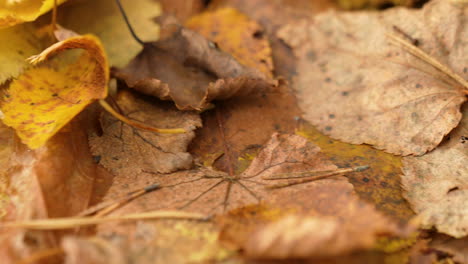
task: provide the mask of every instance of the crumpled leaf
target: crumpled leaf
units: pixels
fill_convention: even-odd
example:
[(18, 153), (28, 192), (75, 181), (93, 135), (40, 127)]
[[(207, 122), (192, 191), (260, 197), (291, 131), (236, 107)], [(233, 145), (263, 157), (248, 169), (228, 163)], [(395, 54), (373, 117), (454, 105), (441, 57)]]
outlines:
[(410, 37), (418, 41), (419, 47), (466, 79), (468, 72), (466, 64), (466, 46), (464, 42), (468, 33), (465, 17), (467, 10), (463, 4), (458, 4), (447, 1), (432, 1), (420, 10), (413, 10), (398, 8), (379, 13), (366, 12), (352, 13), (329, 12), (319, 15), (312, 20), (306, 20), (286, 26), (277, 34), (292, 47), (299, 60), (297, 77), (294, 83), (300, 107), (305, 111), (304, 117), (324, 133), (338, 139), (355, 144), (365, 143), (394, 154), (405, 155), (413, 154), (421, 155), (437, 146), (441, 141), (459, 122), (461, 115), (459, 108), (466, 99), (462, 86), (398, 46), (391, 44), (385, 34), (392, 33), (404, 38)]
[(219, 50), (215, 44), (205, 39), (200, 35), (179, 25), (167, 17), (162, 20), (161, 40), (146, 44), (143, 51), (122, 70), (116, 70), (114, 74), (117, 78), (124, 80), (128, 86), (146, 94), (154, 96), (164, 100), (173, 100), (179, 109), (186, 110), (200, 110), (206, 108), (211, 100), (228, 98), (237, 95), (243, 95), (268, 89), (274, 83), (269, 81), (257, 70), (244, 67), (229, 55)]
[(206, 38), (218, 45), (220, 49), (230, 54), (240, 63), (246, 66), (259, 70), (267, 77), (272, 78), (273, 63), (271, 56), (271, 49), (268, 41), (265, 37), (264, 29), (257, 23), (235, 9), (231, 8), (223, 8), (210, 12), (206, 12), (190, 18), (185, 24), (187, 28), (191, 29), (201, 34)]
[[(124, 20), (114, 0), (82, 0), (78, 1), (71, 1), (58, 9), (58, 20), (62, 26), (72, 29), (81, 34), (92, 34), (98, 36), (104, 47), (109, 60), (109, 65), (117, 67), (123, 67), (136, 55), (142, 50), (142, 46), (134, 39), (128, 30)], [(152, 41), (158, 39), (159, 33), (159, 27), (151, 20), (162, 13), (159, 3), (153, 0), (141, 0), (137, 1), (129, 0), (120, 0), (123, 6), (132, 26), (140, 38), (146, 41)]]
[(29, 57), (40, 52), (42, 50), (41, 43), (35, 34), (35, 30), (33, 26), (29, 24), (24, 24), (8, 28), (0, 29), (0, 55), (2, 59), (2, 63), (0, 65), (0, 84), (2, 84), (9, 79), (16, 77), (22, 73), (24, 69), (29, 68), (31, 65), (25, 60)]
[(123, 91), (118, 94), (117, 102), (123, 113), (130, 118), (155, 127), (167, 128), (178, 127), (186, 129), (188, 132), (181, 134), (160, 134), (136, 129), (119, 121), (107, 113), (103, 113), (101, 124), (103, 131), (103, 136), (94, 135), (90, 137), (91, 148), (94, 155), (100, 159), (100, 164), (114, 174), (134, 175), (144, 171), (162, 173), (168, 173), (183, 169), (189, 169), (192, 165), (193, 158), (187, 151), (187, 146), (195, 136), (194, 129), (201, 126), (201, 120), (197, 113), (177, 111), (172, 105), (133, 94), (128, 91)]
[(93, 101), (107, 96), (107, 84), (109, 77), (107, 61), (102, 47), (98, 39), (89, 35), (68, 38), (53, 45), (31, 59), (33, 63), (40, 62), (67, 49), (82, 49), (86, 50), (71, 64), (60, 63), (60, 58), (26, 71), (19, 77), (11, 83), (9, 87), (3, 93), (0, 104), (4, 116), (2, 121), (7, 125), (14, 128), (22, 141), (32, 149), (40, 147), (89, 104)]
[[(11, 156), (7, 171), (8, 183), (1, 195), (8, 197), (8, 210), (6, 216), (1, 219), (9, 221), (72, 216), (84, 210), (89, 204), (93, 187), (96, 168), (88, 148), (86, 131), (82, 128), (87, 127), (87, 123), (80, 119), (76, 119), (48, 141), (44, 147), (36, 150), (31, 150), (16, 140), (14, 147), (14, 152)], [(1, 231), (0, 238), (0, 256), (3, 263), (17, 263), (39, 250), (48, 249), (58, 246), (58, 238), (64, 233), (31, 231), (20, 229), (10, 229)]]
[[(34, 20), (41, 15), (47, 12), (53, 8), (55, 0), (15, 0), (11, 1), (7, 0), (0, 3), (0, 28), (5, 27), (12, 26), (16, 24)], [(56, 0), (58, 6), (67, 0)]]
[(429, 228), (435, 226), (439, 232), (445, 233), (458, 238), (468, 235), (468, 208), (465, 203), (468, 199), (468, 168), (467, 164), (468, 156), (468, 140), (465, 139), (468, 134), (468, 105), (465, 105), (463, 109), (464, 116), (459, 126), (449, 134), (449, 138), (433, 151), (421, 157), (406, 157), (403, 161), (404, 166), (403, 169), (402, 184), (405, 191), (404, 195), (421, 219), (423, 225)]

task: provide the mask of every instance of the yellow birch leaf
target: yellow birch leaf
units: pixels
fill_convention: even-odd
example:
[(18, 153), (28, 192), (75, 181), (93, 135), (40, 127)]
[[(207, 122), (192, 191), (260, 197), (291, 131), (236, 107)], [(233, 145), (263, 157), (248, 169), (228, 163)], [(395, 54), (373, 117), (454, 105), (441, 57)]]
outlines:
[[(54, 5), (54, 0), (0, 0), (0, 27), (8, 27), (17, 24), (30, 21), (34, 21), (36, 18), (52, 9)], [(57, 5), (59, 5), (67, 0), (57, 0)]]
[(0, 67), (0, 84), (13, 77), (19, 76), (26, 68), (30, 67), (30, 64), (25, 59), (37, 53), (42, 50), (42, 45), (39, 39), (36, 37), (34, 27), (30, 24), (24, 24), (8, 28), (0, 29), (0, 56), (1, 60)]
[(202, 13), (191, 18), (185, 23), (187, 27), (197, 32), (218, 45), (220, 49), (230, 54), (243, 65), (257, 69), (263, 73), (268, 77), (272, 77), (273, 64), (271, 54), (271, 49), (267, 38), (263, 28), (257, 23), (235, 9), (231, 8), (225, 8), (214, 11)]
[(108, 95), (106, 87), (109, 77), (108, 62), (99, 39), (91, 35), (85, 35), (68, 38), (51, 46), (38, 55), (31, 58), (31, 62), (35, 64), (67, 49), (82, 49), (86, 50), (73, 62), (63, 66), (64, 57), (60, 57), (28, 70), (17, 79), (13, 81), (3, 93), (0, 104), (0, 108), (4, 115), (3, 122), (7, 125), (14, 128), (22, 141), (32, 149), (40, 147), (89, 104), (96, 99), (104, 98)]

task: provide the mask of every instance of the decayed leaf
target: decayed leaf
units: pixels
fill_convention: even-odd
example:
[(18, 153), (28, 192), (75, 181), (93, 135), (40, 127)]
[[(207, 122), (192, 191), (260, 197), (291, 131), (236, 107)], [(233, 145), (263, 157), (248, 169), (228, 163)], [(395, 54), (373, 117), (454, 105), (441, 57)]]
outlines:
[(170, 18), (162, 19), (162, 26), (161, 39), (156, 42), (146, 44), (143, 51), (123, 69), (115, 71), (115, 77), (125, 80), (128, 86), (146, 94), (152, 95), (165, 100), (173, 100), (179, 109), (189, 110), (193, 109), (200, 110), (206, 108), (211, 100), (218, 99), (225, 99), (233, 96), (256, 92), (268, 89), (272, 84), (257, 70), (244, 67), (229, 55), (219, 50), (214, 43), (207, 40), (200, 35), (173, 22)]
[[(81, 0), (79, 1), (71, 1), (65, 6), (59, 8), (58, 13), (58, 21), (64, 27), (72, 29), (81, 34), (92, 34), (97, 36), (102, 42), (108, 56), (110, 66), (123, 67), (136, 55), (141, 51), (142, 47), (139, 43), (137, 43), (128, 30), (124, 20), (114, 0)], [(120, 0), (129, 18), (131, 24), (140, 38), (146, 41), (156, 40), (159, 35), (159, 28), (151, 19), (161, 14), (161, 8), (157, 1), (151, 0)]]
[(42, 50), (41, 43), (35, 35), (34, 28), (31, 24), (28, 24), (2, 29), (0, 29), (0, 55), (2, 59), (2, 63), (0, 65), (0, 84), (3, 84), (6, 80), (16, 77), (22, 73), (24, 69), (30, 67), (30, 64), (25, 60), (29, 57), (40, 52)]
[[(75, 215), (89, 206), (96, 168), (88, 148), (87, 137), (85, 130), (86, 124), (76, 119), (66, 128), (62, 130), (48, 141), (44, 147), (31, 151), (24, 145), (17, 141), (14, 147), (14, 153), (10, 158), (7, 187), (2, 196), (8, 197), (8, 207), (7, 215), (1, 220), (26, 220), (42, 218), (62, 217)], [(16, 263), (20, 260), (26, 258), (38, 250), (47, 249), (58, 246), (58, 239), (61, 233), (28, 231), (20, 229), (5, 229), (0, 233), (0, 256), (3, 263)]]
[(306, 119), (313, 123), (320, 131), (337, 139), (356, 144), (366, 143), (395, 154), (407, 155), (412, 154), (420, 155), (436, 147), (441, 141), (458, 123), (461, 118), (460, 106), (466, 99), (462, 85), (442, 74), (425, 62), (415, 57), (400, 47), (390, 43), (386, 34), (400, 34), (402, 38), (410, 38), (418, 41), (419, 47), (466, 79), (468, 72), (466, 62), (466, 43), (468, 28), (463, 18), (467, 13), (466, 6), (448, 1), (433, 1), (420, 10), (413, 10), (398, 8), (379, 13), (343, 13), (331, 12), (317, 16), (314, 20), (304, 21), (287, 26), (278, 33), (287, 43), (293, 47), (299, 60), (298, 73), (295, 84), (300, 107), (304, 110)]
[(66, 1), (66, 0), (8, 0), (0, 2), (0, 27), (12, 26), (16, 24), (35, 20), (36, 18), (52, 9), (55, 1), (56, 1), (58, 5)]
[(190, 132), (179, 134), (160, 134), (152, 132), (139, 130), (122, 123), (107, 113), (103, 113), (101, 120), (103, 131), (103, 136), (94, 135), (90, 137), (91, 148), (94, 155), (101, 158), (99, 163), (114, 174), (132, 176), (143, 172), (168, 173), (183, 169), (189, 169), (192, 165), (192, 157), (186, 150), (188, 145), (195, 135), (194, 129), (201, 126), (201, 121), (197, 113), (191, 112), (179, 112), (170, 104), (153, 99), (135, 95), (128, 91), (119, 92), (117, 103), (125, 115), (134, 120), (157, 127), (165, 127), (169, 128), (176, 127), (183, 128)]
[(468, 142), (467, 138), (468, 132), (468, 105), (465, 105), (463, 112), (464, 116), (459, 126), (449, 134), (449, 139), (441, 144), (437, 149), (421, 157), (408, 157), (403, 160), (404, 165), (403, 170), (402, 182), (406, 197), (415, 211), (421, 217), (422, 223), (428, 227), (435, 226), (439, 231), (458, 238), (468, 235), (468, 208), (465, 203), (468, 199)]
[(40, 147), (89, 104), (94, 100), (106, 97), (107, 93), (107, 84), (109, 77), (107, 61), (102, 47), (98, 39), (90, 35), (72, 37), (51, 46), (30, 60), (34, 63), (40, 62), (67, 49), (82, 49), (86, 51), (82, 54), (71, 64), (59, 63), (60, 58), (26, 71), (5, 90), (1, 99), (0, 106), (4, 116), (2, 121), (7, 125), (14, 128), (23, 142), (33, 149)]
[(271, 49), (263, 28), (257, 23), (235, 9), (231, 8), (224, 8), (211, 12), (207, 12), (193, 17), (185, 23), (186, 27), (201, 34), (206, 38), (218, 45), (220, 49), (232, 55), (239, 63), (252, 68), (257, 69), (270, 78), (272, 77), (273, 63), (271, 57)]

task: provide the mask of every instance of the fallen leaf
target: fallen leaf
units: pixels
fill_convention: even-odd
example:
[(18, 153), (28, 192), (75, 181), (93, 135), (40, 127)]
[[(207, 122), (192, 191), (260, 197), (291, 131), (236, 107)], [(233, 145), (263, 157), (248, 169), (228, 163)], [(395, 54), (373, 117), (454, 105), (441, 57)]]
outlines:
[(259, 70), (267, 77), (272, 78), (273, 63), (271, 57), (271, 49), (268, 41), (265, 37), (264, 29), (257, 23), (235, 9), (231, 8), (223, 8), (215, 11), (202, 13), (189, 19), (185, 24), (187, 28), (191, 29), (199, 33), (211, 41), (217, 44), (220, 49), (230, 54), (240, 63), (246, 66)]
[(31, 21), (33, 21), (41, 15), (44, 14), (53, 8), (55, 1), (56, 1), (58, 6), (67, 0), (13, 0), (15, 1), (4, 1), (0, 7), (0, 27), (5, 27), (12, 26), (16, 24)]
[(60, 57), (48, 63), (28, 70), (15, 80), (9, 86), (3, 93), (0, 104), (0, 108), (4, 115), (2, 121), (7, 125), (15, 129), (22, 142), (28, 145), (31, 149), (35, 149), (43, 145), (75, 116), (94, 100), (106, 97), (107, 93), (107, 84), (109, 77), (107, 61), (102, 47), (98, 39), (90, 35), (69, 38), (53, 45), (31, 59), (33, 63), (41, 62), (67, 49), (82, 49), (86, 51), (71, 63), (66, 63), (66, 60), (60, 61)]
[(324, 133), (338, 139), (355, 144), (365, 143), (394, 154), (405, 155), (415, 154), (421, 155), (436, 147), (441, 141), (459, 122), (461, 115), (459, 108), (466, 99), (462, 86), (400, 47), (390, 44), (386, 34), (395, 32), (395, 27), (406, 38), (410, 36), (419, 43), (419, 47), (466, 79), (468, 73), (467, 69), (463, 41), (468, 31), (463, 18), (466, 13), (465, 6), (447, 1), (432, 1), (420, 10), (413, 10), (398, 8), (378, 13), (367, 12), (351, 13), (330, 12), (316, 16), (313, 20), (306, 20), (286, 26), (279, 31), (279, 36), (293, 48), (298, 59), (298, 74), (294, 83), (300, 107), (305, 111), (304, 117)]
[(139, 130), (119, 121), (107, 113), (103, 113), (101, 120), (103, 136), (94, 135), (90, 136), (91, 153), (100, 159), (99, 163), (115, 175), (125, 175), (132, 177), (142, 172), (168, 173), (183, 169), (188, 169), (192, 167), (193, 160), (191, 155), (187, 152), (187, 146), (195, 136), (194, 129), (201, 126), (201, 121), (198, 114), (193, 112), (180, 112), (172, 105), (154, 99), (136, 95), (128, 91), (119, 92), (116, 102), (125, 115), (134, 120), (157, 127), (165, 128), (178, 127), (186, 129), (188, 133), (178, 134), (160, 134), (148, 131)]
[[(142, 50), (142, 46), (133, 38), (114, 0), (102, 0), (98, 1), (90, 0), (82, 0), (78, 1), (71, 1), (66, 5), (59, 7), (57, 21), (63, 26), (72, 29), (81, 34), (92, 34), (98, 36), (104, 47), (109, 60), (109, 65), (117, 67), (123, 67), (136, 55)], [(120, 0), (130, 21), (138, 36), (144, 40), (151, 41), (158, 39), (159, 35), (159, 26), (152, 21), (153, 18), (161, 14), (161, 8), (157, 1), (151, 0), (141, 0), (137, 1), (127, 0)]]
[(205, 7), (206, 1), (200, 0), (159, 0), (164, 14), (175, 16), (179, 21), (184, 22), (192, 16), (202, 12)]
[(30, 67), (30, 64), (25, 60), (29, 57), (40, 52), (42, 49), (41, 43), (35, 34), (35, 29), (30, 23), (8, 28), (0, 29), (0, 55), (2, 58), (2, 62), (0, 65), (0, 84), (2, 84), (9, 79), (17, 77), (26, 69)]
[[(16, 139), (13, 153), (9, 161), (7, 174), (8, 180), (7, 187), (1, 195), (8, 197), (7, 213), (1, 221), (17, 221), (34, 219), (73, 216), (88, 207), (91, 196), (96, 168), (88, 148), (86, 131), (79, 128), (87, 127), (86, 122), (78, 117), (48, 141), (44, 147), (36, 150), (30, 150)], [(0, 256), (5, 263), (16, 263), (20, 260), (28, 257), (37, 251), (57, 247), (60, 236), (64, 233), (50, 232), (28, 231), (21, 229), (5, 229), (0, 233)]]
[(61, 247), (63, 248), (65, 256), (64, 264), (103, 264), (107, 263), (120, 264), (126, 264), (125, 257), (120, 249), (103, 239), (95, 238), (83, 238), (68, 236), (63, 239), (61, 243)]
[(289, 80), (295, 73), (295, 58), (290, 48), (281, 40), (276, 36), (276, 32), (279, 28), (288, 23), (309, 17), (335, 6), (335, 1), (325, 0), (316, 0), (312, 1), (306, 0), (258, 0), (254, 1), (244, 0), (213, 0), (209, 6), (209, 10), (214, 10), (229, 7), (234, 8), (245, 14), (250, 18), (258, 22), (265, 30), (265, 35), (269, 40), (272, 50), (272, 57), (274, 65), (274, 76), (283, 76)]
[(406, 157), (403, 161), (404, 166), (403, 169), (402, 184), (405, 191), (404, 195), (410, 203), (415, 212), (420, 216), (423, 225), (429, 228), (435, 226), (438, 231), (459, 238), (468, 235), (468, 210), (466, 203), (468, 196), (468, 168), (467, 164), (468, 156), (468, 144), (466, 137), (468, 134), (468, 105), (465, 105), (463, 109), (464, 116), (459, 126), (449, 134), (449, 138), (433, 151), (421, 157)]
[(161, 19), (162, 26), (161, 39), (156, 42), (146, 44), (143, 51), (122, 70), (116, 70), (114, 74), (117, 78), (125, 81), (128, 86), (144, 93), (166, 100), (173, 100), (179, 109), (188, 110), (194, 109), (199, 110), (206, 108), (211, 100), (218, 99), (225, 99), (237, 95), (242, 95), (265, 90), (272, 86), (273, 82), (269, 81), (257, 70), (244, 67), (229, 55), (219, 50), (215, 44), (205, 39), (200, 35), (177, 24), (170, 18)]
[(468, 263), (468, 236), (460, 239), (455, 239), (448, 236), (439, 234), (435, 236), (432, 240), (429, 245), (430, 247), (443, 252), (447, 253), (453, 257), (454, 262), (464, 264)]

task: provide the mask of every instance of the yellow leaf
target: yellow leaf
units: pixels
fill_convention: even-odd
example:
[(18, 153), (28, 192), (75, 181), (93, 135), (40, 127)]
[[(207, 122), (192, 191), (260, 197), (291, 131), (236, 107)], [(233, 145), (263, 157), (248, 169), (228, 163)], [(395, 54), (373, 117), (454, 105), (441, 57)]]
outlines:
[(24, 24), (8, 28), (0, 29), (0, 55), (1, 59), (0, 68), (0, 84), (13, 77), (16, 77), (21, 74), (23, 70), (29, 67), (31, 65), (25, 60), (30, 56), (36, 54), (42, 50), (41, 42), (39, 40), (36, 36), (33, 26), (29, 24)]
[[(54, 5), (54, 0), (2, 0), (0, 3), (0, 27), (6, 27), (25, 22), (30, 21), (34, 21), (36, 18), (52, 9)], [(59, 5), (67, 0), (57, 0), (57, 5)]]
[(108, 63), (101, 43), (97, 38), (91, 35), (85, 35), (66, 39), (51, 46), (38, 55), (31, 58), (31, 63), (38, 63), (56, 54), (68, 49), (82, 49), (86, 50), (71, 63), (63, 66), (67, 54), (60, 54), (61, 56), (36, 68), (29, 69), (17, 79), (13, 81), (8, 89), (4, 91), (1, 99), (0, 108), (4, 115), (3, 122), (7, 125), (14, 128), (22, 141), (32, 149), (40, 147), (52, 136), (57, 132), (89, 104), (96, 99), (104, 98), (108, 95), (106, 87), (109, 77)]
[(243, 65), (257, 69), (263, 73), (268, 77), (272, 77), (273, 64), (271, 54), (271, 49), (265, 33), (262, 27), (257, 23), (235, 9), (231, 8), (224, 8), (211, 12), (206, 12), (193, 17), (186, 22), (187, 27), (199, 33), (208, 39), (218, 44), (220, 49), (230, 54)]

